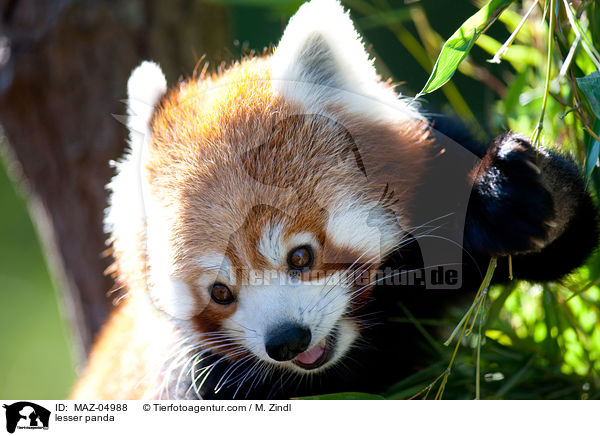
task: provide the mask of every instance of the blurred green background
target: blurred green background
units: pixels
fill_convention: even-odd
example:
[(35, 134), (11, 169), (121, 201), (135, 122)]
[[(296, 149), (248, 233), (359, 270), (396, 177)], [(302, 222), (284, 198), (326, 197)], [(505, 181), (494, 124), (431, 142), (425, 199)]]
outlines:
[[(562, 281), (543, 285), (521, 282), (491, 288), (487, 303), (487, 314), (476, 322), (484, 328), (464, 339), (446, 387), (445, 398), (474, 398), (477, 363), (481, 368), (481, 398), (600, 398), (600, 288), (600, 259), (596, 254), (587, 264)], [(0, 168), (0, 346), (0, 398), (61, 398), (67, 395), (76, 376), (70, 356), (66, 322), (61, 316), (59, 295), (53, 285), (23, 198), (7, 178), (5, 168)], [(532, 2), (512, 6), (481, 38), (450, 83), (440, 90), (421, 98), (429, 110), (453, 113), (465, 120), (476, 132), (494, 134), (509, 128), (530, 136), (538, 123), (544, 94), (547, 22), (538, 7), (523, 27), (502, 63), (492, 64), (486, 62), (515, 29)], [(379, 72), (401, 83), (400, 89), (410, 97), (424, 87), (442, 43), (484, 2), (436, 0), (407, 1), (365, 0), (344, 1), (377, 61)], [(568, 73), (551, 81), (542, 138), (544, 143), (556, 142), (587, 167), (591, 190), (595, 196), (600, 186), (593, 138), (582, 129), (588, 126), (600, 135), (600, 123), (590, 124), (590, 110), (572, 108), (578, 100), (573, 78), (589, 74), (596, 69), (574, 37), (564, 11), (560, 9), (560, 28), (555, 31), (556, 44), (552, 59), (554, 77), (562, 66), (570, 46), (577, 46)], [(230, 46), (223, 48), (224, 58), (235, 58), (277, 42), (289, 17), (302, 2), (297, 0), (212, 0), (230, 7)], [(392, 387), (385, 395), (390, 398), (406, 398), (426, 392), (445, 370), (454, 346), (441, 349), (440, 343), (431, 343), (432, 352), (438, 356), (438, 362)], [(597, 47), (600, 12), (597, 3), (575, 1), (582, 28)], [(458, 310), (442, 320), (419, 320), (422, 325), (432, 325), (450, 333), (465, 311)], [(397, 322), (416, 322), (408, 318)]]
[(0, 202), (2, 210), (0, 214), (0, 350), (0, 399), (56, 399), (66, 397), (75, 377), (69, 346), (66, 323), (61, 314), (57, 291), (50, 277), (37, 235), (30, 218), (24, 198), (7, 177), (6, 169), (3, 164), (0, 168)]

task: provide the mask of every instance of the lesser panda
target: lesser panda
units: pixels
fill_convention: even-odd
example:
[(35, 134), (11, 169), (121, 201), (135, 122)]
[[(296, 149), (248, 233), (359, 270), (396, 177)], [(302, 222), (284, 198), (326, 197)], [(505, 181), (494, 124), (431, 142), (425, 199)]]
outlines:
[[(337, 0), (313, 0), (303, 5), (290, 21), (277, 48), (270, 55), (246, 58), (220, 74), (206, 74), (179, 83), (169, 90), (159, 66), (145, 61), (132, 74), (128, 83), (130, 153), (118, 165), (106, 220), (115, 254), (114, 274), (127, 292), (95, 343), (86, 372), (72, 393), (75, 399), (196, 398), (283, 398), (338, 391), (378, 392), (412, 370), (419, 358), (416, 334), (409, 326), (385, 322), (398, 298), (419, 315), (435, 315), (448, 299), (476, 288), (490, 256), (512, 256), (516, 278), (552, 280), (579, 266), (598, 244), (597, 212), (572, 161), (556, 152), (535, 149), (519, 135), (504, 134), (485, 146), (453, 129), (444, 118), (424, 114), (413, 99), (398, 95), (391, 84), (380, 79), (350, 19)], [(458, 274), (443, 278), (441, 286), (417, 275), (410, 282), (386, 283), (377, 272), (392, 271), (385, 279), (433, 269), (459, 262)]]

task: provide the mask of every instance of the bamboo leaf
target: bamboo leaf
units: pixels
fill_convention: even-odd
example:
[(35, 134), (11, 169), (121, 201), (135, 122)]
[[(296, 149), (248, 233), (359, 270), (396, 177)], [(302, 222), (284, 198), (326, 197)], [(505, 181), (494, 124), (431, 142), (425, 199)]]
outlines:
[[(587, 151), (588, 150), (585, 162), (585, 180), (586, 186), (589, 181), (592, 173), (598, 162), (600, 151), (600, 143), (595, 138), (590, 135), (591, 147), (588, 143)], [(596, 134), (596, 136), (600, 136), (600, 119), (594, 123), (594, 131)]]
[(600, 143), (594, 139), (594, 144), (588, 155), (586, 160), (585, 171), (585, 179), (587, 183), (591, 174), (598, 161), (599, 156), (600, 152)]
[(576, 78), (577, 84), (580, 89), (584, 94), (586, 98), (590, 105), (592, 111), (598, 120), (600, 120), (600, 71), (596, 71), (588, 75), (580, 78)]
[(462, 26), (446, 41), (442, 49), (431, 74), (425, 86), (419, 95), (430, 93), (438, 89), (451, 79), (460, 64), (468, 54), (479, 36), (485, 31), (512, 2), (512, 0), (491, 0), (476, 13), (464, 22)]

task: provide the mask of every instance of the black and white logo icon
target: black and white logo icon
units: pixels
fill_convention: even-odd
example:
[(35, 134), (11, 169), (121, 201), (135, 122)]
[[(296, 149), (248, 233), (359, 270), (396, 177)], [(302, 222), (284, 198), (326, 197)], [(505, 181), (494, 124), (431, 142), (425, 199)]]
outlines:
[(16, 429), (48, 429), (49, 421), (51, 412), (47, 409), (32, 402), (21, 401), (8, 405), (2, 405), (6, 410), (6, 429), (10, 434), (14, 433)]

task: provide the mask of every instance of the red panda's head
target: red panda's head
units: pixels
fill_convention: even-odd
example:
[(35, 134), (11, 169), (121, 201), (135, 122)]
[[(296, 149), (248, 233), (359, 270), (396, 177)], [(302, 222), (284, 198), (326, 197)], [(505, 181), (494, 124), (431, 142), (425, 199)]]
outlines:
[(113, 192), (106, 222), (113, 238), (120, 279), (133, 291), (147, 292), (157, 308), (169, 315), (188, 338), (231, 359), (247, 358), (302, 373), (319, 371), (340, 362), (361, 333), (361, 323), (355, 315), (368, 299), (374, 270), (401, 243), (411, 222), (405, 207), (420, 176), (427, 137), (426, 124), (408, 100), (399, 98), (392, 87), (379, 79), (347, 14), (335, 0), (314, 0), (302, 6), (290, 22), (278, 47), (271, 56), (243, 60), (220, 75), (205, 75), (180, 83), (167, 91), (165, 78), (157, 65), (145, 62), (133, 72), (128, 84), (131, 153), (120, 165), (111, 186)]

